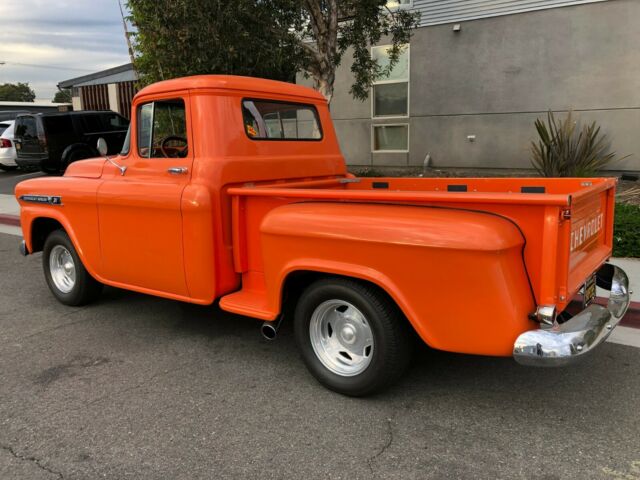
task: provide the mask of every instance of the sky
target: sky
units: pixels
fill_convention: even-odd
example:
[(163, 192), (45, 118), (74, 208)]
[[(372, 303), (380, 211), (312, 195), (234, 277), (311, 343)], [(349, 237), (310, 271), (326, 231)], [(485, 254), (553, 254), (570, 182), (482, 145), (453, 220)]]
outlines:
[(127, 63), (129, 59), (117, 0), (0, 0), (0, 83), (28, 82), (35, 91), (37, 101), (50, 101), (56, 92), (58, 82)]

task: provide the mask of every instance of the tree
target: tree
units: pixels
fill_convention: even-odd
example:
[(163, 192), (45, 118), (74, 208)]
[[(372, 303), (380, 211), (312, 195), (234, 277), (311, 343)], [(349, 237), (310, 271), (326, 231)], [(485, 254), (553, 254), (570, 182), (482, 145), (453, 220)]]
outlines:
[(70, 103), (72, 102), (72, 98), (70, 89), (59, 89), (54, 96), (52, 100), (53, 103)]
[[(293, 0), (299, 7), (296, 26), (296, 31), (303, 57), (301, 62), (304, 69), (314, 80), (315, 88), (321, 92), (330, 103), (334, 90), (335, 72), (345, 54), (349, 49), (353, 49), (353, 61), (351, 69), (355, 79), (349, 91), (356, 99), (365, 100), (368, 96), (372, 82), (389, 74), (391, 70), (397, 63), (404, 46), (409, 42), (413, 30), (417, 27), (420, 17), (419, 13), (413, 13), (403, 9), (392, 9), (387, 6), (387, 0), (305, 0), (301, 2)], [(378, 43), (383, 37), (388, 38), (391, 46), (388, 51), (389, 63), (384, 69), (370, 54), (370, 46)]]
[(296, 39), (287, 32), (287, 26), (279, 23), (287, 14), (273, 10), (279, 7), (273, 1), (251, 0), (237, 0), (230, 2), (223, 0), (129, 0), (130, 20), (137, 30), (133, 37), (133, 45), (136, 56), (135, 66), (139, 73), (143, 84), (181, 76), (212, 73), (254, 76), (290, 81), (294, 79), (297, 66), (295, 59)]
[[(351, 68), (355, 78), (349, 92), (357, 99), (367, 99), (372, 82), (388, 74), (395, 65), (419, 20), (419, 14), (402, 9), (389, 9), (385, 0), (238, 0), (231, 2), (220, 0), (129, 0), (130, 19), (138, 31), (134, 36), (135, 64), (145, 83), (181, 76), (208, 73), (220, 73), (255, 76), (290, 81), (294, 80), (296, 72), (302, 71), (314, 79), (314, 86), (330, 101), (333, 95), (335, 74), (346, 52), (353, 50), (353, 62)], [(390, 42), (389, 63), (383, 68), (370, 54), (370, 47), (384, 38)]]
[(8, 83), (0, 85), (0, 101), (29, 102), (33, 102), (36, 96), (34, 90), (30, 88), (29, 83), (18, 83), (14, 84)]

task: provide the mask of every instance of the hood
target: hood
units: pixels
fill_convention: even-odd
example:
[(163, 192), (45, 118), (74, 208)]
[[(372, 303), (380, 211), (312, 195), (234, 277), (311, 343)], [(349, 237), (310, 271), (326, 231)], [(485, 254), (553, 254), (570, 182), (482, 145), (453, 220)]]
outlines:
[(66, 177), (97, 178), (101, 177), (106, 159), (102, 157), (99, 157), (90, 159), (73, 162), (67, 168), (64, 175)]

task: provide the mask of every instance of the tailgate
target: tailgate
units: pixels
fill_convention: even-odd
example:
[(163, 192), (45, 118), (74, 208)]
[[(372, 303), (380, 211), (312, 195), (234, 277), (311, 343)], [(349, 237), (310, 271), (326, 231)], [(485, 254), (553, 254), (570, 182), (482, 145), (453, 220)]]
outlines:
[(567, 285), (567, 291), (571, 294), (575, 294), (587, 277), (597, 270), (611, 255), (613, 238), (613, 227), (615, 196), (615, 182), (606, 182), (580, 192), (573, 197), (571, 209), (569, 248), (569, 271)]

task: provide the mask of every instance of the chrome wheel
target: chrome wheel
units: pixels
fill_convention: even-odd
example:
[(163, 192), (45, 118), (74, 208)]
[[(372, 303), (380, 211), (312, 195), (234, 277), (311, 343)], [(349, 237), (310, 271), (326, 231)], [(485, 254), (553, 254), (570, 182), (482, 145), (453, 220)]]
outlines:
[(71, 253), (63, 245), (55, 245), (51, 250), (49, 257), (49, 267), (52, 281), (59, 291), (66, 294), (72, 291), (76, 282), (76, 267)]
[(365, 316), (352, 304), (343, 300), (333, 299), (321, 303), (312, 314), (309, 326), (309, 334), (312, 347), (317, 357), (327, 369), (336, 374), (349, 377), (357, 375), (365, 371), (371, 361), (374, 348), (373, 332)]

